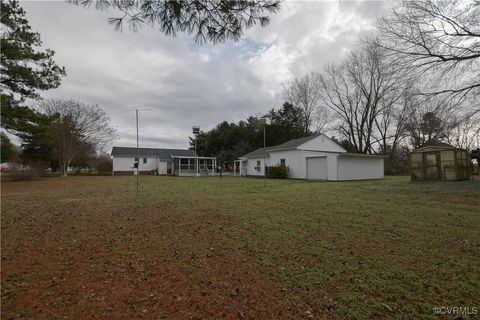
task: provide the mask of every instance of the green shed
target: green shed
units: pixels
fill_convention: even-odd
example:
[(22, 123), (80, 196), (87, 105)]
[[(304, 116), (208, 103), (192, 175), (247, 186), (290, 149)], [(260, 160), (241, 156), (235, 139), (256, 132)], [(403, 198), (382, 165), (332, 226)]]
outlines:
[(469, 180), (469, 166), (467, 150), (454, 147), (446, 143), (429, 141), (417, 149), (409, 153), (409, 160), (411, 177), (411, 181), (434, 180), (452, 181), (459, 180)]

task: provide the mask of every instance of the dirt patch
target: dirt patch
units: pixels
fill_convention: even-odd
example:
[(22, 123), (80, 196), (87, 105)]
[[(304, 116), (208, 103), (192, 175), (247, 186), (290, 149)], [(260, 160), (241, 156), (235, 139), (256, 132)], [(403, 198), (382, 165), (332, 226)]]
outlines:
[(213, 219), (217, 225), (232, 223), (214, 215), (205, 220), (205, 216), (185, 215), (176, 203), (165, 201), (152, 205), (116, 208), (108, 210), (89, 205), (84, 198), (63, 199), (61, 193), (55, 202), (41, 206), (31, 203), (24, 198), (15, 200), (17, 206), (14, 211), (9, 201), (5, 201), (8, 210), (1, 236), (6, 249), (2, 253), (2, 287), (3, 316), (7, 319), (20, 319), (24, 318), (47, 319), (59, 318), (74, 319), (110, 318), (121, 319), (143, 318), (148, 319), (170, 318), (193, 319), (252, 319), (278, 317), (297, 317), (299, 312), (286, 304), (280, 287), (269, 279), (268, 272), (249, 260), (248, 254), (222, 247), (222, 240), (208, 230)]

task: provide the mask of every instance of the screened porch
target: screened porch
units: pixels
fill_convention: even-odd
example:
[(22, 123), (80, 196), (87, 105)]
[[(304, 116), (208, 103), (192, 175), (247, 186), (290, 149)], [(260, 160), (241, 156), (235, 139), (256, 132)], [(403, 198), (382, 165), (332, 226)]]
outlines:
[(206, 176), (215, 175), (216, 161), (216, 157), (199, 157), (177, 156), (173, 156), (173, 174), (179, 176)]

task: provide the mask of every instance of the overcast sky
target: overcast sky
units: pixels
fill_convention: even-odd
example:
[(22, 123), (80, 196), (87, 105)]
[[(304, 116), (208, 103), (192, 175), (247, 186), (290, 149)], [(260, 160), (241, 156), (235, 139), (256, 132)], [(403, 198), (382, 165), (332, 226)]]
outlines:
[(114, 12), (102, 12), (57, 1), (21, 1), (32, 28), (40, 33), (45, 46), (56, 51), (55, 61), (66, 68), (67, 74), (59, 88), (41, 93), (45, 97), (72, 98), (102, 106), (110, 115), (118, 136), (114, 146), (135, 146), (135, 113), (126, 109), (136, 107), (150, 110), (140, 113), (140, 147), (187, 148), (192, 125), (200, 125), (203, 131), (210, 129), (223, 120), (235, 122), (246, 118), (250, 115), (257, 115), (282, 104), (281, 87), (282, 83), (309, 72), (321, 70), (324, 64), (339, 61), (352, 49), (360, 36), (374, 28), (376, 18), (382, 15), (387, 6), (385, 2), (375, 1), (313, 1), (283, 2), (280, 12), (272, 16), (272, 22), (265, 28), (258, 26), (248, 30), (241, 41), (215, 45), (196, 45), (187, 34), (179, 34), (175, 37), (167, 37), (154, 28), (145, 27), (137, 33), (127, 31), (117, 32), (105, 21), (109, 17), (116, 16)]

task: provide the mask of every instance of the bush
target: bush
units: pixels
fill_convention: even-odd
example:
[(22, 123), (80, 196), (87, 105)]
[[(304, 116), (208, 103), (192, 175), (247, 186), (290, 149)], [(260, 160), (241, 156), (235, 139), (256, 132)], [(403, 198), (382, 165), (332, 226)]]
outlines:
[(28, 165), (24, 165), (20, 163), (10, 163), (9, 169), (2, 169), (1, 180), (4, 181), (25, 181), (38, 179), (41, 175), (40, 171)]
[(272, 166), (266, 167), (266, 174), (268, 178), (281, 179), (283, 179), (287, 178), (288, 174), (288, 167), (284, 165), (278, 165), (276, 166)]
[(90, 167), (95, 169), (96, 176), (97, 175), (111, 175), (112, 171), (113, 165), (112, 159), (107, 155), (101, 155), (96, 157), (95, 157), (90, 160), (89, 165)]

